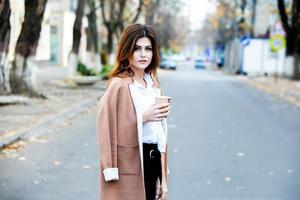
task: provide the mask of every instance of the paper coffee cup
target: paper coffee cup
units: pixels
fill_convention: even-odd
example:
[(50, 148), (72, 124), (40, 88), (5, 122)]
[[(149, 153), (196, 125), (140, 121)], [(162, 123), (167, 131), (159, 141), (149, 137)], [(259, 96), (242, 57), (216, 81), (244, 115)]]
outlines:
[(171, 101), (171, 97), (167, 96), (159, 96), (155, 98), (155, 103), (157, 104), (166, 103), (170, 103)]

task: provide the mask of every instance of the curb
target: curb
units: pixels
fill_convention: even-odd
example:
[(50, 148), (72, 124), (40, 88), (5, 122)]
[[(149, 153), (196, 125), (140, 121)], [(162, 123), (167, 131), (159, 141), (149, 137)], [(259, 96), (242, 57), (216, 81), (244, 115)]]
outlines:
[(51, 116), (44, 119), (43, 120), (32, 127), (27, 129), (12, 136), (6, 138), (2, 140), (0, 140), (0, 150), (1, 150), (7, 146), (19, 140), (26, 140), (30, 138), (31, 137), (37, 137), (43, 135), (47, 133), (47, 127), (53, 127), (58, 126), (58, 125), (63, 123), (63, 121), (74, 118), (78, 115), (85, 111), (88, 108), (96, 104), (97, 100), (101, 97), (104, 92), (103, 93), (101, 92), (100, 94), (90, 99), (85, 100), (78, 103), (69, 108)]

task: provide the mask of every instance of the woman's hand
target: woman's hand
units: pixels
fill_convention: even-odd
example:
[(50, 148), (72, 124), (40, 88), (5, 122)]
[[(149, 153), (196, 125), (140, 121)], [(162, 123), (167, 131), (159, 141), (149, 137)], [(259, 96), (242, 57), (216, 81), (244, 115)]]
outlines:
[(164, 181), (163, 180), (161, 184), (158, 180), (156, 192), (156, 200), (167, 200), (167, 192), (168, 194), (167, 183)]
[(171, 106), (171, 104), (169, 103), (162, 103), (160, 104), (154, 104), (147, 109), (143, 114), (143, 123), (149, 122), (153, 122), (160, 121), (167, 117), (170, 112)]

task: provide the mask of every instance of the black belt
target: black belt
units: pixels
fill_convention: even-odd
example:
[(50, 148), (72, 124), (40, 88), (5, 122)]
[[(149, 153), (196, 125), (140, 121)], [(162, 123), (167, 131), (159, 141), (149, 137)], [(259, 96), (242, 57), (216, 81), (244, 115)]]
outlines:
[(144, 156), (149, 156), (150, 158), (151, 159), (160, 158), (161, 155), (159, 150), (158, 149), (158, 145), (156, 144), (143, 143), (143, 146)]

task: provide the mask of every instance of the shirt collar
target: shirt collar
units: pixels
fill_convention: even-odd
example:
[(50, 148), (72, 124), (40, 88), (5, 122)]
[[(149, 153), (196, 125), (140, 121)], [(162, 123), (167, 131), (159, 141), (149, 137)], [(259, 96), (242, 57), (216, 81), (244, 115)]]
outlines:
[[(147, 88), (154, 86), (153, 85), (153, 81), (150, 75), (146, 73), (144, 73), (144, 77), (143, 77), (146, 82), (147, 86)], [(146, 88), (142, 85), (142, 84), (136, 81), (134, 81), (135, 85), (138, 87)]]
[(153, 81), (150, 75), (146, 73), (145, 72), (144, 77), (145, 81), (147, 82), (147, 86), (151, 86), (152, 88), (153, 82)]

